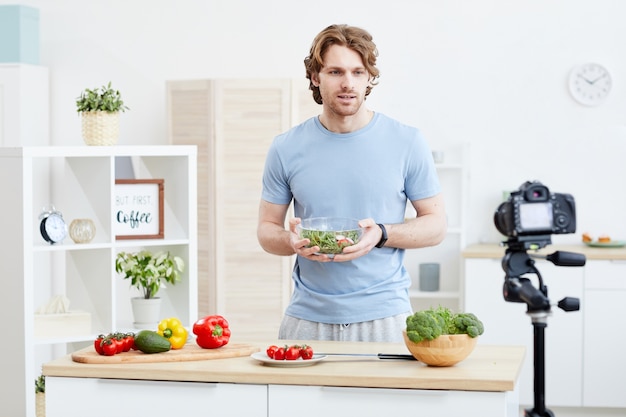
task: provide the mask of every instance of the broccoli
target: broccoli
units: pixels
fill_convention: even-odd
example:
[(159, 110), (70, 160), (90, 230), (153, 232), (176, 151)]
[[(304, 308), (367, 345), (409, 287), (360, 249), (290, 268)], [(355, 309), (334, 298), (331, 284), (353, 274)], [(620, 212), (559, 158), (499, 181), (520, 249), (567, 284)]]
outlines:
[(443, 334), (467, 334), (471, 337), (476, 337), (484, 333), (484, 328), (483, 324), (473, 313), (453, 313), (450, 309), (440, 306), (441, 307), (419, 311), (406, 318), (406, 330), (408, 338), (412, 341), (418, 343), (424, 340), (432, 340)]
[(432, 340), (440, 336), (443, 332), (445, 323), (442, 317), (438, 316), (427, 309), (427, 311), (418, 312), (408, 317), (406, 321), (407, 325), (407, 335), (409, 339), (415, 342), (420, 342), (423, 340)]
[(474, 338), (484, 333), (484, 328), (483, 324), (474, 314), (470, 313), (459, 313), (454, 316), (454, 327), (457, 329), (456, 334), (463, 334), (465, 333)]

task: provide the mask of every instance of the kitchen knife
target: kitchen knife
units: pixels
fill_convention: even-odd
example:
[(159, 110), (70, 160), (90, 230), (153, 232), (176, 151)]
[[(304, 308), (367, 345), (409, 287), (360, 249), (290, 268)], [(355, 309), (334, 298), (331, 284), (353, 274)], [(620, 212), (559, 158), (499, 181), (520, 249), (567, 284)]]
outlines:
[(337, 356), (341, 356), (364, 357), (368, 357), (381, 359), (412, 360), (416, 360), (416, 358), (410, 354), (391, 354), (379, 353), (375, 354), (363, 353), (321, 353), (315, 352), (316, 355)]

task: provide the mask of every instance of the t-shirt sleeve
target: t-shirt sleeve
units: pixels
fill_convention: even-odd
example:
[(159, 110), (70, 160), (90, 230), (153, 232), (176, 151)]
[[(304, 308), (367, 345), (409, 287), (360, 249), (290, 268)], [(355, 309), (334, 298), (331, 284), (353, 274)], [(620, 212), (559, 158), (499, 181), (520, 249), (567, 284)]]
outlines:
[(407, 166), (407, 171), (405, 189), (405, 193), (410, 201), (418, 200), (433, 197), (441, 192), (441, 188), (437, 172), (432, 156), (431, 150), (426, 141), (419, 131), (417, 131), (415, 140), (411, 149), (411, 157)]
[(275, 141), (270, 147), (267, 154), (262, 180), (262, 191), (261, 198), (264, 200), (274, 204), (289, 204), (292, 198), (292, 194), (286, 176), (284, 166), (281, 159)]

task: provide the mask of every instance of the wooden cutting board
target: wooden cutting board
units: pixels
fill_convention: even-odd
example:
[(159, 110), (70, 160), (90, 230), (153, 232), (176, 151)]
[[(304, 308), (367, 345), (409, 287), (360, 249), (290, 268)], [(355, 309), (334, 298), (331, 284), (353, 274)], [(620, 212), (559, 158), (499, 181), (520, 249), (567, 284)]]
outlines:
[(189, 343), (180, 349), (160, 353), (148, 354), (138, 351), (132, 351), (120, 353), (112, 356), (107, 356), (99, 355), (93, 347), (84, 348), (71, 354), (72, 360), (79, 363), (100, 364), (142, 363), (193, 361), (228, 358), (235, 357), (248, 356), (255, 352), (260, 351), (259, 347), (246, 344), (228, 344), (219, 348), (213, 349), (204, 349), (193, 343)]

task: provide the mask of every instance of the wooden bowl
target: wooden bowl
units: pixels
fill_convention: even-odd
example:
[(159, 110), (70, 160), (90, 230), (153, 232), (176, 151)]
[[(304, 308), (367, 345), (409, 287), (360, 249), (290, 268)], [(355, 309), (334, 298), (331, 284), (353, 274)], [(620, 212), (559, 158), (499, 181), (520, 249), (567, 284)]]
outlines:
[(417, 343), (410, 340), (404, 330), (403, 335), (407, 348), (416, 359), (430, 366), (438, 366), (442, 367), (455, 365), (463, 360), (472, 352), (476, 345), (477, 339), (471, 337), (466, 334), (450, 335), (442, 335), (433, 340), (427, 340)]

